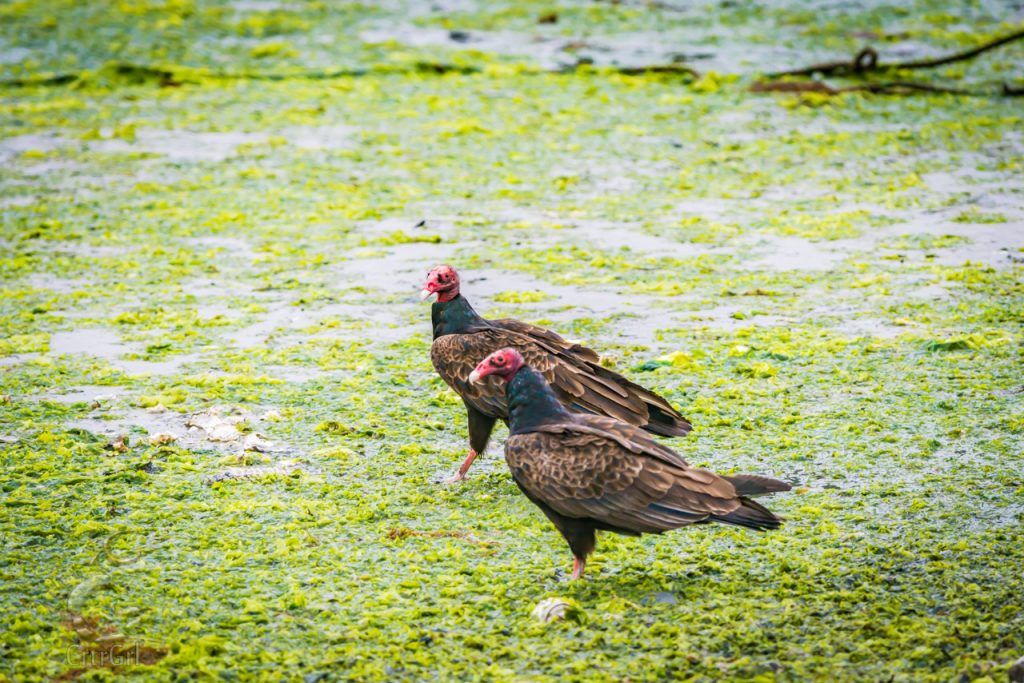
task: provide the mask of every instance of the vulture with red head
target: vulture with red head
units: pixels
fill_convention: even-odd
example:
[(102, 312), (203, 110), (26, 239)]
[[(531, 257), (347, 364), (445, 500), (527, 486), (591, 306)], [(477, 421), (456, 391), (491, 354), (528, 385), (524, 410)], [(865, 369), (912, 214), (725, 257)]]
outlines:
[(523, 493), (544, 512), (567, 541), (574, 558), (573, 579), (582, 578), (587, 557), (595, 549), (597, 529), (631, 536), (663, 532), (692, 524), (718, 522), (761, 531), (778, 528), (782, 520), (749, 497), (791, 489), (788, 483), (757, 475), (722, 476), (689, 465), (679, 454), (650, 438), (644, 431), (615, 418), (569, 411), (543, 374), (530, 367), (521, 352), (509, 347), (491, 354), (472, 371), (470, 381), (476, 383), (498, 380), (506, 391), (510, 433), (505, 445), (505, 457), (515, 481)]
[(463, 399), (468, 417), (470, 452), (451, 481), (461, 480), (478, 454), (484, 451), (497, 419), (508, 421), (508, 407), (502, 382), (494, 377), (474, 385), (468, 378), (479, 359), (508, 346), (517, 350), (534, 370), (543, 376), (560, 402), (571, 409), (613, 418), (660, 436), (683, 436), (692, 430), (690, 423), (662, 397), (601, 366), (599, 356), (595, 351), (564, 339), (554, 332), (514, 319), (488, 320), (480, 317), (461, 293), (458, 273), (450, 266), (439, 266), (430, 271), (421, 296), (425, 299), (436, 294), (438, 299), (432, 305), (433, 340), (431, 358), (436, 371)]

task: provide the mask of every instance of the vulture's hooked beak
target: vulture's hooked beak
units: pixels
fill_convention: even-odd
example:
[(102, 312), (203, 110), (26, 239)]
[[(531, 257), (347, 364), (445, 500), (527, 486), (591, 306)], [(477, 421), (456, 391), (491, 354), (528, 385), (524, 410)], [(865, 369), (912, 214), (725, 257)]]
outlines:
[(476, 369), (470, 373), (469, 378), (469, 382), (473, 384), (479, 383), (482, 378)]
[(425, 288), (420, 293), (420, 299), (425, 300), (432, 296), (435, 292)]

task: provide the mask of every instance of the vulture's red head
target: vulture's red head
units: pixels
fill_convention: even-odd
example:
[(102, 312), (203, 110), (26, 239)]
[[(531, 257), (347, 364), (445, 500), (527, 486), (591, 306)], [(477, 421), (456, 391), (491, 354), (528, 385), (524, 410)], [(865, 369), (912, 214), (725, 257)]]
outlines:
[(428, 274), (425, 286), (421, 293), (421, 299), (426, 299), (436, 293), (438, 297), (438, 302), (447, 302), (459, 295), (459, 277), (455, 270), (447, 265), (440, 265), (431, 270)]
[(470, 374), (469, 381), (476, 384), (489, 375), (497, 375), (504, 381), (508, 382), (524, 364), (524, 359), (518, 351), (512, 348), (505, 348), (491, 354), (477, 365), (476, 369)]

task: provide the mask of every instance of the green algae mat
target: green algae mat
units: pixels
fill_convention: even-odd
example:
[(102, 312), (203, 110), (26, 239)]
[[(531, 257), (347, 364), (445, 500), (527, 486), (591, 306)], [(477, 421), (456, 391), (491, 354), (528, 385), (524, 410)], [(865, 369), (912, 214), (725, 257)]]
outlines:
[[(0, 680), (261, 680), (1002, 681), (1024, 646), (1024, 114), (998, 87), (1024, 77), (1024, 42), (966, 61), (895, 78), (990, 92), (992, 96), (751, 93), (756, 74), (849, 57), (866, 43), (897, 60), (946, 54), (1022, 28), (1019, 2), (822, 3), (468, 2), (342, 4), (259, 0), (96, 3), (48, 0), (0, 5)], [(789, 480), (795, 489), (769, 501), (787, 524), (765, 535), (710, 525), (641, 539), (603, 535), (584, 582), (568, 582), (571, 559), (555, 529), (517, 490), (500, 455), (504, 428), (461, 485), (444, 485), (468, 449), (462, 404), (431, 370), (429, 308), (417, 298), (428, 268), (446, 261), (461, 270), (464, 293), (484, 315), (537, 321), (602, 351), (606, 363), (669, 398), (696, 426), (691, 436), (669, 442), (692, 463), (722, 472), (757, 472)], [(571, 603), (565, 619), (544, 623), (531, 613), (547, 597)]]

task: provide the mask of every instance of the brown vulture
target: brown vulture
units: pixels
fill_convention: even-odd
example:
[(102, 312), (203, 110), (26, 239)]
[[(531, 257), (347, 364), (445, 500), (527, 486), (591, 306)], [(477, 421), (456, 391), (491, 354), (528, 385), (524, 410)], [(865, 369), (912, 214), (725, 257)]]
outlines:
[(459, 277), (453, 268), (443, 265), (430, 270), (421, 297), (425, 299), (436, 293), (437, 299), (432, 306), (433, 340), (431, 358), (436, 371), (463, 399), (468, 417), (470, 452), (451, 481), (463, 480), (473, 461), (485, 449), (497, 418), (507, 422), (508, 412), (504, 388), (499, 380), (492, 378), (476, 385), (469, 382), (469, 376), (479, 359), (507, 346), (517, 349), (531, 366), (548, 381), (559, 400), (571, 409), (612, 417), (661, 436), (683, 436), (692, 430), (691, 424), (663, 398), (599, 364), (600, 357), (595, 351), (564, 339), (554, 332), (513, 319), (487, 320), (478, 315), (460, 292)]
[(595, 549), (597, 529), (636, 537), (644, 533), (658, 533), (697, 523), (720, 522), (762, 531), (779, 527), (781, 519), (748, 497), (791, 489), (788, 483), (757, 475), (722, 476), (690, 465), (676, 452), (656, 442), (640, 429), (614, 418), (568, 411), (544, 376), (530, 367), (519, 351), (510, 348), (491, 353), (471, 373), (471, 382), (502, 381), (506, 388), (510, 433), (505, 445), (506, 461), (519, 488), (549, 518), (567, 541), (574, 556), (573, 579), (582, 578), (587, 557)]

